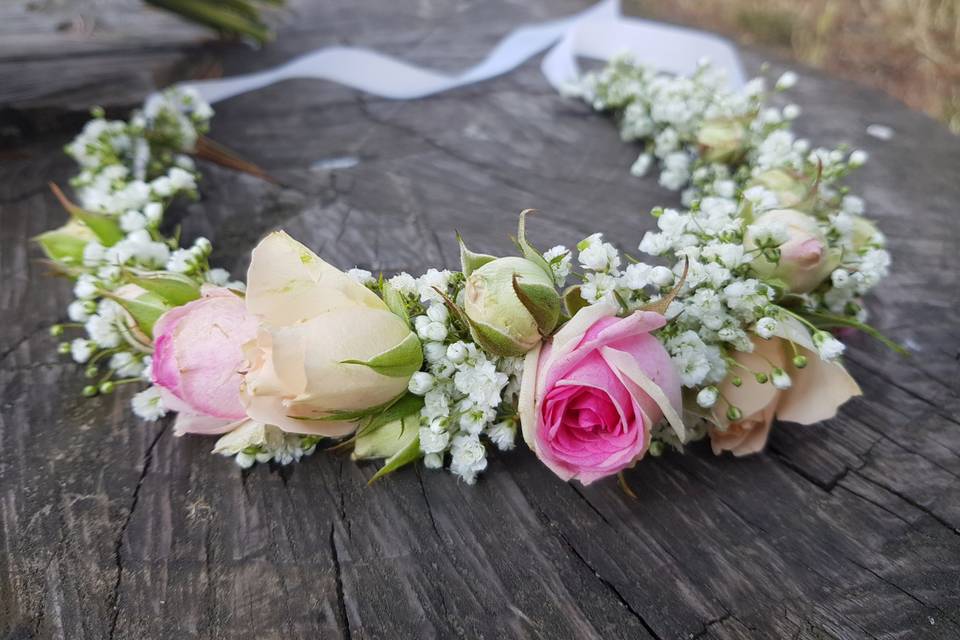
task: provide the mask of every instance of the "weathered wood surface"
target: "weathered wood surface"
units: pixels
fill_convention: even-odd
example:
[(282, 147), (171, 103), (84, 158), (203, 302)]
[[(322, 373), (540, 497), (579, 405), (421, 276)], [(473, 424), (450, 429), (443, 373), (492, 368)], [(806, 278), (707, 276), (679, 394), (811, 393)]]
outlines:
[[(66, 180), (74, 169), (58, 149), (75, 131), (77, 94), (110, 104), (129, 104), (129, 88), (82, 83), (57, 107), (55, 98), (1, 112), (15, 145), (0, 166), (0, 638), (57, 638), (545, 637), (554, 638), (960, 638), (960, 326), (956, 323), (960, 141), (938, 124), (872, 92), (805, 71), (795, 97), (806, 111), (798, 127), (817, 142), (848, 141), (873, 155), (855, 181), (890, 240), (896, 271), (869, 302), (876, 324), (915, 353), (905, 360), (864, 339), (853, 339), (847, 361), (866, 395), (848, 404), (837, 418), (817, 427), (778, 426), (766, 454), (743, 460), (712, 456), (705, 446), (644, 463), (628, 476), (640, 498), (627, 499), (612, 481), (585, 488), (559, 482), (525, 450), (496, 458), (475, 488), (444, 474), (411, 468), (367, 489), (374, 467), (320, 454), (293, 468), (240, 471), (231, 461), (209, 456), (211, 440), (173, 437), (168, 422), (143, 426), (127, 410), (128, 393), (83, 402), (79, 368), (58, 357), (45, 327), (62, 317), (70, 286), (44, 277), (28, 238), (65, 219), (44, 183)], [(268, 169), (281, 185), (205, 166), (202, 201), (180, 207), (187, 239), (203, 234), (214, 240), (214, 260), (241, 275), (253, 243), (268, 230), (281, 226), (337, 264), (385, 271), (456, 265), (454, 228), (485, 252), (508, 252), (518, 210), (537, 206), (532, 234), (541, 246), (572, 242), (599, 228), (631, 251), (651, 221), (641, 213), (674, 196), (626, 172), (637, 150), (621, 143), (609, 121), (551, 92), (532, 63), (508, 77), (418, 102), (389, 103), (316, 81), (290, 82), (219, 105), (212, 135)], [(400, 2), (339, 2), (296, 7), (296, 16), (261, 57), (230, 46), (221, 51), (227, 73), (256, 69), (317, 46), (337, 42), (363, 44), (452, 70), (474, 61), (516, 23), (572, 12), (579, 2)], [(3, 69), (3, 85), (42, 85), (27, 66)], [(893, 126), (897, 136), (885, 143), (863, 134), (872, 122)], [(323, 160), (354, 158), (355, 166), (325, 170)], [(120, 68), (135, 51), (110, 53)]]

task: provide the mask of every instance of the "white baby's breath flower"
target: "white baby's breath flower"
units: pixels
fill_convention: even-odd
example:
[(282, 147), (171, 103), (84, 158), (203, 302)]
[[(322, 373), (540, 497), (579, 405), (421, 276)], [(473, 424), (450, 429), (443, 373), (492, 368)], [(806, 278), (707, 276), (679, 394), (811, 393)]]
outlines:
[(101, 347), (106, 348), (113, 348), (118, 346), (121, 342), (122, 338), (118, 328), (113, 317), (106, 317), (98, 313), (90, 317), (84, 325), (85, 329), (92, 340)]
[(488, 427), (487, 434), (490, 439), (499, 450), (504, 451), (512, 450), (515, 446), (516, 426), (515, 422), (511, 420), (503, 420)]
[(606, 273), (587, 273), (585, 277), (585, 281), (580, 290), (581, 297), (592, 304), (600, 301), (612, 294), (616, 287), (617, 281), (615, 277)]
[(143, 420), (150, 421), (156, 420), (163, 416), (167, 413), (167, 409), (164, 405), (158, 387), (151, 386), (134, 395), (131, 401), (132, 408), (135, 414)]
[(428, 428), (421, 427), (419, 431), (419, 438), (420, 448), (423, 453), (428, 454), (441, 453), (445, 451), (450, 441), (450, 434), (446, 431), (435, 431)]
[(708, 386), (701, 389), (697, 394), (696, 401), (699, 406), (703, 408), (710, 408), (714, 406), (718, 399), (718, 389), (712, 386)]
[(358, 268), (353, 268), (347, 271), (347, 275), (356, 282), (365, 286), (376, 283), (371, 272), (367, 270)]
[(461, 478), (468, 484), (474, 484), (478, 473), (483, 471), (487, 465), (485, 448), (477, 436), (457, 435), (451, 443), (451, 451), (452, 457), (450, 465), (450, 471)]
[(443, 457), (441, 453), (431, 453), (425, 455), (423, 459), (424, 466), (429, 469), (438, 469), (442, 468), (443, 464)]
[(448, 285), (451, 273), (445, 270), (441, 271), (431, 267), (424, 275), (417, 279), (417, 288), (420, 295), (420, 300), (424, 303), (432, 301), (442, 301), (442, 297), (435, 291), (438, 289), (442, 292), (446, 292)]
[(599, 272), (614, 271), (619, 267), (621, 260), (616, 248), (612, 245), (603, 241), (601, 233), (595, 233), (583, 240), (577, 245), (579, 262), (583, 268)]
[(828, 361), (836, 360), (842, 355), (845, 349), (845, 345), (828, 333), (823, 331), (819, 331), (813, 335), (813, 341), (821, 358)]
[(88, 319), (90, 314), (87, 311), (84, 302), (80, 300), (76, 300), (69, 305), (67, 310), (68, 316), (72, 322), (84, 322)]
[(417, 281), (413, 276), (408, 273), (403, 272), (389, 279), (388, 282), (395, 290), (404, 295), (412, 296), (418, 293), (417, 285)]
[(78, 363), (86, 363), (92, 355), (94, 350), (94, 345), (88, 339), (77, 338), (70, 343), (71, 355), (74, 361)]
[(142, 361), (129, 352), (119, 352), (110, 357), (109, 367), (113, 370), (122, 378), (135, 378), (140, 376), (144, 370), (144, 366)]
[(773, 386), (781, 390), (789, 389), (792, 385), (792, 381), (789, 375), (782, 369), (778, 368), (774, 368), (772, 372), (771, 379)]
[(784, 90), (792, 88), (796, 84), (798, 77), (796, 73), (792, 71), (785, 71), (779, 78), (776, 83), (776, 88), (780, 90)]
[(128, 233), (142, 229), (146, 227), (148, 220), (144, 214), (135, 210), (129, 210), (121, 216), (119, 221), (122, 229)]
[(571, 271), (571, 255), (569, 250), (562, 245), (558, 245), (545, 252), (543, 256), (550, 266), (553, 273), (554, 279), (558, 286), (562, 286), (565, 282)]
[(434, 384), (434, 378), (429, 372), (418, 371), (413, 374), (410, 379), (408, 385), (408, 390), (415, 395), (422, 396), (432, 389)]
[(770, 317), (763, 317), (756, 322), (755, 331), (762, 339), (770, 339), (774, 334), (778, 326), (777, 320)]
[(647, 153), (641, 153), (639, 156), (630, 168), (630, 172), (635, 176), (641, 177), (646, 175), (650, 168), (653, 159), (651, 155)]

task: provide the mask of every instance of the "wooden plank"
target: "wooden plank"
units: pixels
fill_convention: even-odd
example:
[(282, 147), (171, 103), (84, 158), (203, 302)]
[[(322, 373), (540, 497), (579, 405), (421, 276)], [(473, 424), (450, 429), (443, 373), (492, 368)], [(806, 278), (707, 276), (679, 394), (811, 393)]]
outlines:
[[(848, 141), (873, 157), (855, 181), (890, 240), (896, 271), (869, 302), (878, 326), (915, 352), (906, 360), (858, 337), (851, 345), (849, 363), (866, 393), (823, 426), (778, 426), (767, 454), (744, 460), (713, 457), (706, 446), (644, 463), (628, 476), (640, 499), (631, 501), (610, 481), (585, 488), (560, 483), (525, 450), (493, 458), (490, 470), (474, 488), (425, 469), (408, 470), (367, 489), (374, 467), (320, 454), (293, 468), (242, 470), (210, 454), (211, 440), (173, 437), (168, 424), (142, 425), (127, 410), (128, 393), (82, 402), (79, 370), (57, 357), (45, 327), (62, 316), (70, 285), (44, 278), (27, 238), (65, 219), (43, 185), (49, 178), (64, 183), (74, 170), (58, 150), (76, 131), (77, 96), (95, 95), (93, 85), (15, 111), (23, 128), (12, 158), (0, 165), (0, 574), (0, 638), (548, 637), (553, 638), (954, 638), (960, 636), (960, 418), (959, 333), (950, 313), (960, 301), (955, 262), (960, 236), (954, 213), (960, 188), (947, 168), (960, 166), (960, 142), (938, 124), (872, 92), (803, 70), (795, 99), (805, 108), (799, 127), (816, 142)], [(519, 209), (539, 208), (530, 233), (540, 246), (569, 243), (599, 228), (629, 252), (652, 222), (643, 212), (675, 196), (626, 172), (638, 150), (622, 144), (608, 121), (550, 91), (531, 62), (514, 75), (426, 100), (400, 103), (371, 99), (331, 85), (297, 80), (219, 105), (212, 135), (277, 176), (278, 186), (212, 166), (205, 167), (201, 201), (177, 208), (187, 240), (202, 234), (214, 240), (214, 260), (242, 275), (252, 244), (268, 230), (282, 226), (339, 266), (391, 271), (456, 265), (454, 228), (485, 252), (506, 253)], [(575, 11), (580, 2), (346, 4), (297, 7), (298, 17), (262, 55), (227, 48), (223, 67), (229, 72), (258, 69), (324, 43), (350, 40), (451, 70), (474, 61), (516, 23)], [(894, 127), (894, 139), (883, 143), (863, 133), (874, 122)], [(133, 52), (106, 53), (120, 68), (136, 59)], [(147, 77), (126, 96), (106, 90), (120, 104), (151, 84)], [(342, 157), (357, 160), (349, 168), (328, 168)], [(13, 85), (33, 82), (17, 68)], [(761, 58), (747, 54), (754, 71)]]

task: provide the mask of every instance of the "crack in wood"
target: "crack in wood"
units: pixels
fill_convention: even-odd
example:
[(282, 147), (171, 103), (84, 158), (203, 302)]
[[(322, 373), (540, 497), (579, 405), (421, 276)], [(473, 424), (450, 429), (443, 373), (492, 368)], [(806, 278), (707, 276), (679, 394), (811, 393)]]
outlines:
[(123, 541), (127, 530), (139, 502), (140, 493), (143, 483), (151, 468), (153, 459), (154, 450), (160, 439), (168, 429), (171, 423), (167, 419), (150, 443), (144, 455), (142, 468), (132, 494), (127, 514), (120, 528), (114, 544), (114, 559), (116, 567), (116, 577), (113, 587), (110, 600), (110, 607), (113, 611), (109, 625), (108, 638), (113, 640), (120, 615), (120, 590), (124, 572), (123, 557)]
[(337, 621), (343, 637), (348, 640), (353, 636), (346, 604), (344, 588), (342, 576), (342, 568), (340, 562), (338, 548), (335, 537), (336, 524), (334, 522), (331, 526), (329, 540), (330, 548), (335, 574), (335, 587), (338, 606), (337, 611)]

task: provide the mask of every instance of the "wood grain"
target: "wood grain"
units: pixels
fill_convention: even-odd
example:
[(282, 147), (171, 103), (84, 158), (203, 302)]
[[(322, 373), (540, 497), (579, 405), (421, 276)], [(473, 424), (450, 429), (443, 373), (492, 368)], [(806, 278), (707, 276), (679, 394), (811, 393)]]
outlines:
[[(931, 120), (868, 90), (803, 70), (794, 97), (805, 109), (798, 127), (816, 143), (847, 141), (873, 156), (854, 182), (891, 242), (895, 271), (868, 302), (877, 325), (914, 352), (906, 360), (861, 337), (850, 342), (848, 364), (865, 391), (833, 420), (814, 427), (777, 426), (767, 453), (748, 459), (716, 458), (702, 445), (640, 465), (628, 478), (640, 499), (630, 500), (611, 481), (584, 488), (559, 482), (524, 449), (496, 457), (475, 488), (425, 469), (409, 469), (367, 489), (374, 467), (320, 454), (293, 468), (241, 470), (227, 460), (210, 456), (211, 440), (174, 437), (168, 423), (141, 425), (127, 409), (128, 393), (84, 402), (79, 368), (59, 357), (45, 327), (62, 318), (71, 287), (45, 276), (27, 239), (65, 219), (44, 183), (67, 180), (74, 169), (59, 149), (76, 132), (79, 99), (126, 107), (149, 88), (150, 81), (107, 83), (70, 62), (76, 45), (51, 36), (49, 52), (35, 45), (12, 63), (6, 33), (0, 39), (0, 70), (17, 95), (4, 94), (4, 124), (20, 132), (0, 169), (0, 638), (657, 638), (960, 638), (960, 332), (954, 314), (960, 300), (957, 262), (960, 141)], [(676, 197), (627, 171), (638, 150), (621, 143), (609, 121), (549, 90), (533, 61), (511, 76), (418, 102), (385, 102), (320, 82), (293, 81), (218, 105), (212, 136), (266, 169), (280, 185), (205, 165), (201, 200), (175, 210), (187, 240), (203, 234), (215, 242), (214, 260), (241, 276), (252, 244), (267, 231), (281, 226), (339, 266), (391, 271), (456, 265), (455, 228), (479, 251), (505, 254), (520, 209), (538, 207), (530, 234), (540, 247), (571, 243), (599, 228), (630, 252), (652, 222), (643, 212)], [(258, 55), (239, 46), (203, 50), (202, 55), (220, 55), (227, 73), (257, 69), (326, 43), (361, 43), (447, 70), (467, 66), (517, 23), (573, 12), (581, 2), (337, 2), (296, 4), (276, 43)], [(138, 18), (117, 29), (143, 35), (129, 48), (108, 48), (97, 54), (119, 69), (142, 69), (141, 58), (171, 36), (144, 34)], [(165, 45), (175, 68), (195, 52), (193, 41)], [(863, 133), (873, 122), (892, 126), (896, 137), (884, 143)], [(44, 78), (35, 71), (52, 59), (63, 65), (64, 78)], [(357, 161), (350, 168), (325, 169), (344, 157)], [(746, 51), (747, 66), (757, 71), (761, 57)]]

